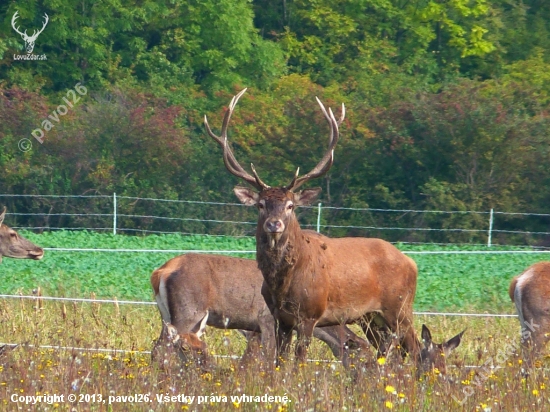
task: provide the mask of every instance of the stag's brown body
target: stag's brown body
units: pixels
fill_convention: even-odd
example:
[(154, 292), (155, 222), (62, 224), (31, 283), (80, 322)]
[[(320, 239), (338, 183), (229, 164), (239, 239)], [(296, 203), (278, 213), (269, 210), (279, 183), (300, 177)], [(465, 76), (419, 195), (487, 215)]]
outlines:
[[(400, 336), (405, 350), (418, 355), (419, 345), (412, 324), (412, 306), (416, 290), (417, 270), (415, 262), (389, 243), (379, 239), (357, 238), (330, 238), (308, 230), (301, 230), (294, 213), (279, 217), (286, 229), (272, 247), (272, 235), (264, 230), (266, 220), (273, 217), (269, 202), (281, 203), (283, 197), (289, 197), (289, 192), (280, 191), (280, 197), (275, 196), (276, 189), (272, 189), (265, 198), (261, 192), (259, 198), (265, 200), (264, 213), (260, 213), (256, 237), (258, 265), (265, 279), (263, 294), (276, 319), (287, 329), (296, 328), (298, 333), (307, 337), (314, 326), (338, 325), (358, 322), (363, 326), (371, 342), (379, 349), (381, 342), (380, 329), (388, 329)], [(379, 313), (379, 317), (373, 317), (373, 313)]]
[(530, 351), (529, 355), (535, 357), (542, 351), (550, 339), (550, 262), (546, 262), (537, 263), (529, 267), (521, 274), (512, 279), (509, 290), (510, 299), (515, 303), (521, 327), (522, 337), (521, 341), (525, 351)]
[(227, 138), (227, 128), (234, 108), (246, 89), (233, 98), (224, 117), (221, 136), (213, 134), (205, 116), (205, 125), (208, 133), (223, 149), (224, 163), (229, 172), (255, 187), (258, 191), (238, 186), (233, 191), (244, 205), (257, 207), (259, 214), (256, 236), (258, 265), (264, 278), (262, 293), (277, 322), (278, 349), (283, 352), (290, 341), (292, 328), (297, 331), (299, 339), (296, 351), (298, 361), (303, 361), (315, 326), (342, 325), (356, 322), (361, 324), (371, 342), (383, 353), (389, 337), (388, 332), (396, 334), (404, 350), (412, 353), (416, 360), (421, 360), (422, 352), (412, 324), (412, 306), (416, 292), (417, 270), (416, 263), (386, 241), (379, 239), (357, 238), (329, 238), (311, 231), (301, 229), (295, 214), (295, 207), (311, 204), (321, 192), (320, 188), (297, 191), (298, 187), (310, 180), (324, 175), (332, 167), (334, 151), (339, 135), (339, 127), (345, 116), (344, 104), (339, 120), (317, 100), (330, 128), (329, 146), (322, 159), (309, 173), (299, 177), (299, 168), (290, 184), (284, 187), (273, 188), (262, 181), (253, 166), (251, 175), (239, 164), (229, 146)]
[(44, 255), (43, 249), (34, 244), (22, 236), (14, 230), (3, 223), (6, 212), (6, 207), (0, 215), (0, 262), (2, 261), (2, 257), (6, 257), (22, 259), (29, 259), (40, 260)]
[[(274, 330), (274, 320), (261, 294), (263, 278), (256, 261), (217, 255), (197, 254), (185, 254), (172, 259), (152, 273), (151, 282), (163, 321), (174, 326), (180, 336), (185, 336), (190, 345), (198, 340), (188, 334), (197, 334), (201, 329), (201, 323), (220, 329), (238, 329), (260, 333), (263, 346), (268, 349), (275, 350)], [(315, 331), (313, 335), (326, 342), (337, 357), (342, 357), (344, 346), (358, 347), (363, 350), (368, 347), (368, 343), (346, 328), (323, 328)], [(153, 352), (156, 352), (159, 344), (163, 343), (166, 334), (165, 325)], [(254, 337), (254, 346), (259, 339), (250, 334), (245, 334), (249, 340)], [(199, 346), (190, 350), (203, 348)]]
[(316, 318), (318, 326), (348, 323), (360, 320), (368, 313), (379, 312), (393, 330), (397, 327), (398, 319), (407, 322), (407, 329), (412, 317), (412, 304), (416, 290), (417, 268), (413, 260), (404, 255), (392, 245), (380, 239), (350, 238), (330, 238), (308, 230), (300, 230), (296, 221), (288, 225), (288, 239), (281, 239), (273, 250), (268, 245), (268, 236), (263, 231), (259, 231), (257, 239), (258, 264), (263, 274), (283, 322), (290, 326), (296, 326), (299, 321)]

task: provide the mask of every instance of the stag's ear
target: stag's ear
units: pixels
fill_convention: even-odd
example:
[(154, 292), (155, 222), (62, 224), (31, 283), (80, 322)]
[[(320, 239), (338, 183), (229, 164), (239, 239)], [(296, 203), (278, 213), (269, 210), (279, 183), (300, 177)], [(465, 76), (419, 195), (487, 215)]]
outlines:
[(450, 339), (447, 342), (443, 343), (443, 349), (446, 356), (448, 356), (452, 351), (458, 347), (461, 341), (461, 339), (465, 331), (465, 330), (461, 332), (461, 333)]
[(0, 215), (0, 224), (1, 226), (4, 220), (7, 208), (5, 206), (4, 209), (2, 213)]
[(246, 206), (253, 206), (257, 204), (259, 199), (259, 194), (253, 190), (245, 187), (237, 186), (234, 188), (234, 192), (239, 200)]
[(319, 186), (318, 188), (308, 189), (303, 190), (298, 192), (294, 194), (294, 202), (296, 206), (305, 206), (309, 205), (316, 200), (322, 190)]

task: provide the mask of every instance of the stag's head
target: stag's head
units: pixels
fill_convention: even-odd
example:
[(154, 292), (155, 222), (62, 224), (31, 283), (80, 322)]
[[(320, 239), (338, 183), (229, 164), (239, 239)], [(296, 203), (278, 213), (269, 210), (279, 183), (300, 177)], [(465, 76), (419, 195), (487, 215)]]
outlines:
[(225, 165), (229, 172), (253, 186), (256, 190), (240, 186), (235, 187), (234, 191), (239, 200), (247, 206), (255, 206), (259, 210), (258, 233), (265, 235), (271, 249), (289, 234), (287, 230), (290, 225), (296, 224), (295, 207), (309, 205), (315, 200), (321, 191), (321, 188), (306, 189), (300, 191), (296, 190), (309, 180), (320, 177), (327, 173), (332, 166), (335, 147), (339, 137), (339, 126), (345, 118), (345, 107), (342, 103), (342, 111), (340, 119), (336, 120), (331, 109), (327, 110), (318, 98), (317, 99), (323, 113), (330, 126), (330, 133), (329, 146), (323, 157), (314, 169), (300, 177), (298, 168), (290, 184), (280, 187), (272, 187), (263, 182), (259, 176), (253, 164), (251, 164), (252, 175), (246, 171), (237, 161), (230, 147), (227, 137), (227, 129), (231, 116), (238, 101), (247, 89), (244, 89), (232, 99), (223, 120), (221, 136), (214, 135), (205, 116), (204, 121), (208, 133), (223, 149), (223, 157)]
[(24, 259), (33, 259), (37, 260), (42, 259), (44, 253), (43, 249), (37, 246), (17, 233), (15, 230), (3, 224), (6, 213), (6, 209), (5, 206), (3, 211), (0, 215), (0, 263), (2, 259), (2, 256), (6, 257)]
[(34, 30), (32, 35), (28, 37), (26, 30), (22, 33), (19, 29), (15, 24), (16, 20), (19, 16), (18, 15), (18, 11), (16, 11), (13, 16), (11, 21), (13, 29), (19, 34), (20, 34), (25, 43), (25, 47), (28, 54), (32, 53), (34, 48), (36, 39), (42, 32), (46, 26), (49, 20), (48, 14), (44, 13), (44, 22), (42, 28), (39, 30)]
[(434, 343), (432, 340), (431, 332), (426, 325), (422, 325), (422, 330), (421, 335), (424, 346), (421, 350), (420, 357), (422, 371), (427, 371), (438, 370), (442, 375), (446, 375), (446, 359), (454, 349), (455, 349), (459, 346), (462, 337), (465, 331), (463, 331), (457, 335), (445, 342), (440, 344)]

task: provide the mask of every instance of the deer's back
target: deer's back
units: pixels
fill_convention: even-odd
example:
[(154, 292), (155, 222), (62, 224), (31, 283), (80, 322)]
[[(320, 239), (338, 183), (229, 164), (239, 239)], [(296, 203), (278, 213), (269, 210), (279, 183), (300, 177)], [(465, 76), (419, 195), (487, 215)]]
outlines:
[(156, 295), (164, 283), (170, 311), (186, 311), (194, 313), (209, 310), (208, 325), (221, 328), (234, 328), (250, 330), (258, 330), (258, 315), (268, 310), (261, 294), (261, 287), (263, 279), (255, 261), (252, 260), (215, 255), (199, 254), (187, 254), (171, 259), (153, 273), (151, 282)]
[(550, 316), (550, 262), (540, 262), (531, 266), (520, 275), (513, 279), (510, 288), (510, 294), (513, 299), (514, 292), (521, 294), (521, 301), (524, 308), (528, 309), (532, 315), (546, 316)]
[(404, 306), (409, 310), (413, 302), (416, 290), (417, 270), (415, 262), (385, 240), (371, 238), (329, 238), (306, 230), (304, 235), (308, 238), (309, 258), (312, 266), (303, 272), (302, 289), (310, 289), (309, 295), (328, 300), (328, 305), (320, 324), (338, 319), (359, 317), (367, 312), (378, 311), (383, 307)]

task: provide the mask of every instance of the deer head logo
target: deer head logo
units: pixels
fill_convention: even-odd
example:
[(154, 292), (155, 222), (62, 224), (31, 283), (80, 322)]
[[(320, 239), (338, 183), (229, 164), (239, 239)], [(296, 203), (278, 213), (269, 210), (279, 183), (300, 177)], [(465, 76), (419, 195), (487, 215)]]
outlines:
[(12, 26), (15, 31), (21, 36), (25, 43), (25, 47), (28, 54), (32, 53), (34, 48), (36, 39), (46, 26), (49, 20), (48, 16), (45, 12), (44, 14), (45, 21), (44, 19), (43, 27), (38, 31), (34, 30), (33, 34), (29, 37), (26, 32), (21, 32), (15, 24), (16, 20), (19, 16), (18, 15), (18, 11), (16, 11), (12, 18)]

